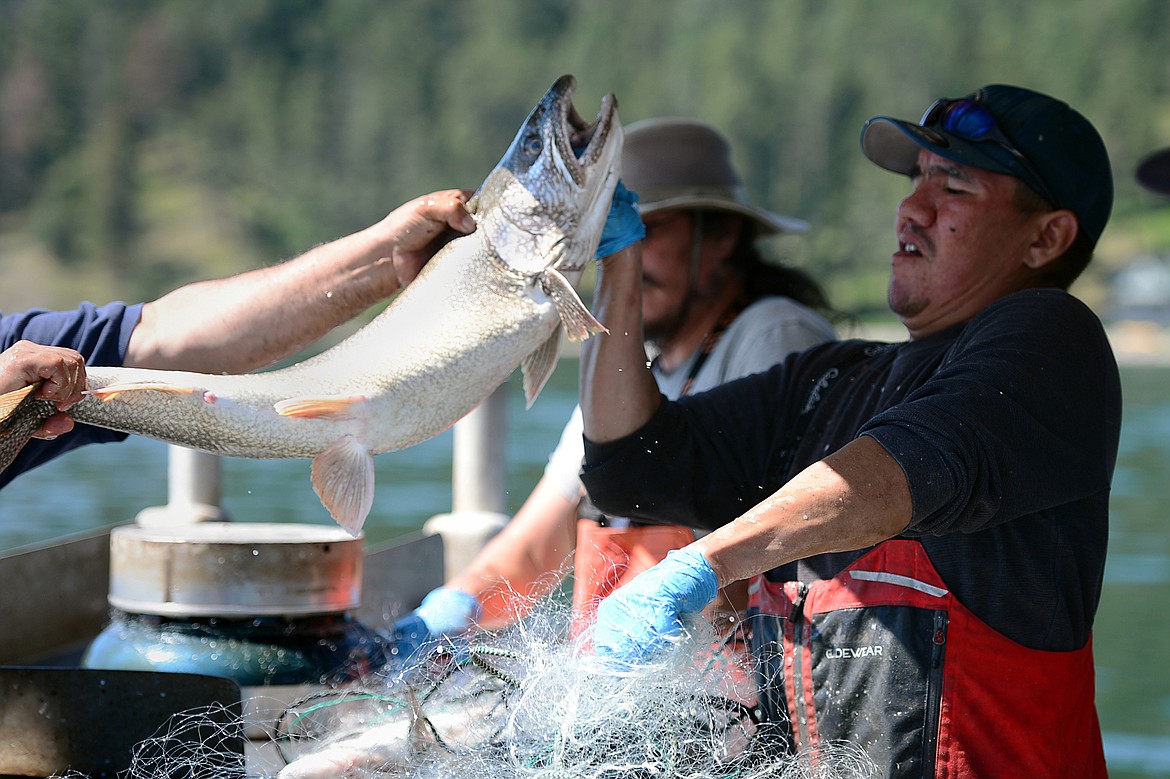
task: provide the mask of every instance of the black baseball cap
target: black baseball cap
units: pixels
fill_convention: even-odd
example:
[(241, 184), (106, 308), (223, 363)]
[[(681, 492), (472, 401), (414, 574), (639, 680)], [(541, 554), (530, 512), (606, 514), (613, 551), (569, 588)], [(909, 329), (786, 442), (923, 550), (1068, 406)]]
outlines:
[(881, 116), (870, 119), (863, 127), (860, 140), (863, 152), (871, 161), (893, 172), (911, 175), (916, 166), (920, 147), (957, 163), (1016, 177), (1058, 208), (1071, 210), (1078, 218), (1079, 227), (1095, 246), (1110, 216), (1113, 198), (1112, 169), (1105, 146), (1098, 132), (1086, 118), (1062, 101), (1025, 88), (996, 84), (982, 88), (962, 98), (936, 100), (917, 123)]
[(1150, 154), (1141, 161), (1136, 170), (1136, 178), (1139, 184), (1155, 193), (1170, 196), (1170, 147)]

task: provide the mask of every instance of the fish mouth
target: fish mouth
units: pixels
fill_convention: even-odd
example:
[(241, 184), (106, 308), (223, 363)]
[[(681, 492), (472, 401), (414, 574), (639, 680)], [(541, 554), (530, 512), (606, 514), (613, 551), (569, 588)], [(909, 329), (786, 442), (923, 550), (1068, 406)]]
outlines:
[[(562, 272), (582, 269), (597, 247), (588, 246), (601, 232), (612, 201), (612, 192), (620, 176), (623, 133), (614, 95), (608, 93), (600, 102), (598, 113), (592, 121), (586, 121), (571, 101), (577, 79), (566, 74), (555, 81), (533, 108), (502, 158), (467, 205), (476, 214), (486, 198), (499, 204), (496, 220), (535, 241), (555, 241), (558, 234), (566, 244), (557, 252), (556, 267)], [(545, 271), (547, 252), (535, 252), (525, 261), (515, 254), (510, 261), (512, 267), (528, 274)], [(527, 194), (504, 197), (500, 194), (516, 183)]]
[(587, 122), (578, 111), (571, 98), (576, 86), (576, 79), (571, 75), (565, 75), (558, 79), (549, 91), (553, 98), (553, 103), (560, 116), (560, 131), (554, 134), (559, 155), (577, 186), (585, 186), (587, 169), (602, 160), (606, 153), (606, 145), (616, 117), (617, 100), (611, 91), (602, 98), (599, 110), (593, 121)]

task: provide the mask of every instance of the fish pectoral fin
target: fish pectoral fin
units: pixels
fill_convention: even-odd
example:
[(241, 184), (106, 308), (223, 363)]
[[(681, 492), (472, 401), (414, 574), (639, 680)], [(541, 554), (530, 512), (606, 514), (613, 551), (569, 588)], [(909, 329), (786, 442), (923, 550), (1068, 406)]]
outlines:
[(344, 435), (313, 459), (311, 470), (311, 480), (317, 495), (338, 524), (352, 536), (357, 537), (371, 509), (374, 491), (374, 470), (373, 457), (367, 448), (350, 435)]
[(126, 393), (141, 391), (155, 391), (176, 394), (186, 394), (191, 395), (204, 392), (201, 388), (174, 385), (158, 382), (136, 382), (134, 383), (119, 383), (111, 384), (101, 388), (86, 390), (84, 394), (95, 397), (104, 403), (112, 401)]
[(273, 407), (278, 414), (285, 416), (334, 420), (347, 420), (355, 417), (354, 406), (367, 400), (364, 396), (328, 396), (310, 397), (306, 396), (282, 400), (275, 403)]
[(565, 327), (569, 339), (573, 341), (582, 341), (595, 334), (608, 331), (591, 313), (581, 300), (573, 286), (563, 274), (553, 268), (548, 268), (541, 274), (540, 281), (542, 289), (554, 303)]
[(551, 375), (556, 365), (559, 353), (563, 328), (559, 323), (551, 336), (521, 362), (521, 368), (523, 375), (523, 384), (526, 400), (526, 407), (530, 408)]

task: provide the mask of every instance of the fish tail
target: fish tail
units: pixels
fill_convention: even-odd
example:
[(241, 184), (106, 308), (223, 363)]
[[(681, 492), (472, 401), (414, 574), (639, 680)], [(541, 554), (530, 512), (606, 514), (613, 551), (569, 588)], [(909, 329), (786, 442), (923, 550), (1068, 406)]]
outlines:
[(5, 470), (22, 450), (34, 433), (46, 419), (57, 411), (56, 406), (51, 402), (35, 398), (35, 392), (41, 384), (37, 383), (11, 392), (0, 395), (0, 471)]

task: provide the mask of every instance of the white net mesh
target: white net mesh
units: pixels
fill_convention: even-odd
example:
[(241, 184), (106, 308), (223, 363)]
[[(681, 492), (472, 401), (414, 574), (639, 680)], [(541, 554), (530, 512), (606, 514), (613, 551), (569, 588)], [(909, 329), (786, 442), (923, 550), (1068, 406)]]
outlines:
[(655, 664), (619, 670), (601, 664), (584, 641), (566, 641), (567, 621), (557, 608), (543, 608), (521, 624), (498, 634), (473, 637), (472, 642), (434, 647), (424, 662), (391, 670), (360, 685), (321, 689), (298, 700), (273, 723), (264, 723), (285, 765), (266, 774), (246, 765), (239, 754), (229, 754), (244, 726), (232, 732), (205, 712), (186, 712), (136, 749), (129, 779), (230, 779), (247, 776), (312, 779), (406, 776), (428, 779), (474, 777), (486, 779), (609, 779), (647, 777), (657, 779), (761, 779), (765, 777), (812, 779), (853, 779), (880, 775), (861, 749), (847, 744), (823, 745), (816, 755), (782, 756), (764, 747), (756, 729), (753, 670), (745, 654), (722, 642), (708, 624), (698, 625)]

